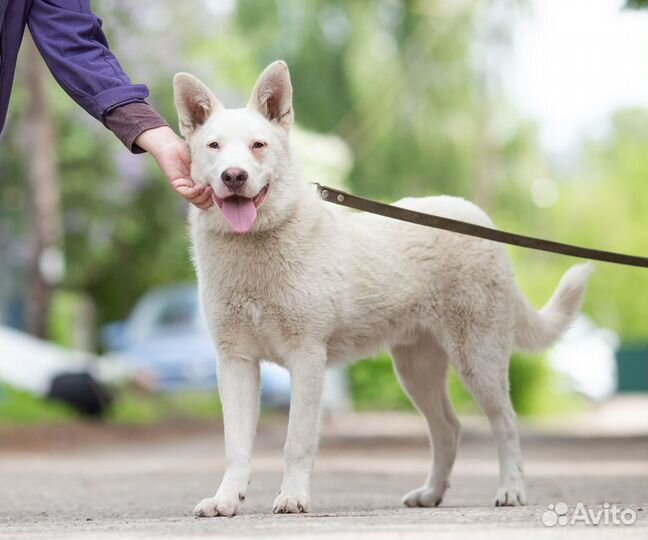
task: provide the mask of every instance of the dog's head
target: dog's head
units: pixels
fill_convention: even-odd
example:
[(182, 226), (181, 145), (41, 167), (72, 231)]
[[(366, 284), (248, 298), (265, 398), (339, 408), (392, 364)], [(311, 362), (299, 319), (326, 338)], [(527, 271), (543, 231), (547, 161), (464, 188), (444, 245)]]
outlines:
[(174, 96), (181, 132), (191, 147), (192, 161), (192, 176), (195, 181), (210, 184), (213, 189), (215, 205), (220, 209), (219, 228), (242, 234), (271, 228), (286, 214), (298, 195), (289, 142), (289, 131), (293, 122), (292, 89), (288, 67), (284, 62), (278, 61), (269, 65), (262, 73), (256, 83), (247, 106), (240, 109), (226, 109), (205, 85), (195, 77), (186, 73), (178, 73), (174, 78)]

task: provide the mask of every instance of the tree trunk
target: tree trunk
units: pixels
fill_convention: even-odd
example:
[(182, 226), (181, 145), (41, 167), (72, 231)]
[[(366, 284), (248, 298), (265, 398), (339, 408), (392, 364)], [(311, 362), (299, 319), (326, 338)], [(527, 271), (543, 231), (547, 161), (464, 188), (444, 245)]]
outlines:
[(47, 87), (46, 82), (48, 75), (46, 67), (31, 38), (27, 38), (24, 45), (24, 75), (28, 97), (23, 138), (24, 151), (27, 165), (26, 171), (29, 190), (29, 215), (30, 251), (27, 281), (26, 316), (27, 330), (38, 337), (47, 337), (47, 323), (52, 287), (61, 276), (62, 215), (58, 166), (56, 155), (53, 120), (47, 102)]

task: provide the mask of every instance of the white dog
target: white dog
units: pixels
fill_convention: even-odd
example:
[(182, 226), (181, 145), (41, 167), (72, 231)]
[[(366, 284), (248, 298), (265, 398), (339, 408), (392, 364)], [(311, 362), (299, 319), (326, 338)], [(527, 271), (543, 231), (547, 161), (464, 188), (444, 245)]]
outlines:
[[(453, 365), (488, 418), (498, 446), (501, 484), (495, 497), (495, 505), (524, 505), (526, 496), (518, 434), (509, 395), (508, 366), (513, 348), (538, 351), (555, 342), (579, 311), (591, 266), (578, 264), (565, 274), (553, 296), (540, 312), (535, 311), (518, 291), (504, 248), (495, 243), (366, 214), (344, 211), (318, 198), (314, 189), (301, 179), (288, 142), (293, 117), (291, 84), (287, 64), (277, 61), (266, 68), (255, 85), (247, 108), (227, 110), (204, 84), (189, 74), (177, 74), (173, 83), (181, 131), (191, 146), (193, 179), (213, 186), (215, 206), (208, 211), (191, 210), (190, 225), (202, 306), (219, 355), (218, 382), (225, 423), (226, 471), (216, 495), (197, 504), (195, 516), (233, 516), (244, 499), (250, 478), (252, 449), (259, 409), (259, 363), (266, 358), (285, 367), (291, 372), (292, 392), (283, 481), (273, 509), (277, 513), (307, 512), (311, 509), (310, 484), (317, 444), (321, 393), (326, 365), (364, 358), (388, 347), (400, 382), (427, 422), (435, 460), (424, 485), (403, 496), (406, 506), (436, 506), (442, 501), (456, 453), (461, 428), (448, 399), (446, 380), (448, 365)], [(492, 221), (478, 207), (460, 198), (443, 196), (399, 201), (401, 206), (492, 227)]]

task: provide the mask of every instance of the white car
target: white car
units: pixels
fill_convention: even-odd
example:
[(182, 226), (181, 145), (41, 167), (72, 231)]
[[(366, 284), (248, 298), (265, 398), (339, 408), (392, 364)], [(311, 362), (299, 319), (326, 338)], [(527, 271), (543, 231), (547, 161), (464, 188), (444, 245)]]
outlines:
[(615, 354), (619, 346), (619, 338), (613, 331), (596, 326), (592, 320), (585, 316), (580, 316), (554, 347), (549, 351), (548, 358), (552, 368), (566, 376), (572, 389), (596, 401), (601, 401), (610, 397), (614, 394), (617, 388), (617, 366)]

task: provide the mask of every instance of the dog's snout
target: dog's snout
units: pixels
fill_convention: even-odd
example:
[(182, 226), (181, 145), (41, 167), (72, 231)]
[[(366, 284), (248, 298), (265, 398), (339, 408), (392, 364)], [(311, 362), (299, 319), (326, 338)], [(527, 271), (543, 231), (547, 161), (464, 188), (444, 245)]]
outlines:
[(226, 168), (221, 175), (221, 178), (224, 184), (231, 190), (236, 190), (244, 184), (248, 178), (248, 173), (244, 170), (240, 168)]

